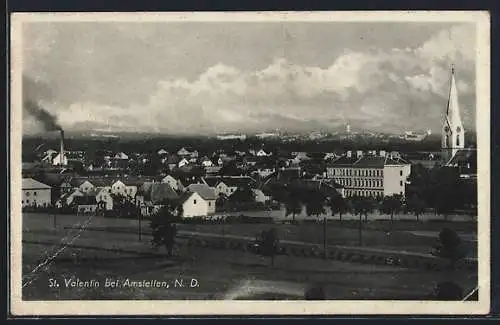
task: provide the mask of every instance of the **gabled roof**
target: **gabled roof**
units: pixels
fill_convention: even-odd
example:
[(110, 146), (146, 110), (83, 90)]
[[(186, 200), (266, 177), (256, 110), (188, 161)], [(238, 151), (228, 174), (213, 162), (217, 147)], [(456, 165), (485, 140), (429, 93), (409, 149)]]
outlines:
[(215, 192), (212, 188), (205, 184), (192, 184), (187, 187), (189, 192), (195, 192), (199, 194), (204, 200), (214, 200), (217, 198)]
[(221, 177), (205, 177), (204, 180), (207, 185), (211, 187), (215, 187), (221, 180)]
[(138, 191), (138, 195), (143, 195), (145, 200), (146, 201), (150, 201), (155, 204), (159, 204), (166, 200), (174, 200), (178, 199), (179, 195), (172, 189), (168, 183), (161, 183), (145, 182)]
[(23, 178), (22, 181), (22, 188), (23, 190), (38, 189), (49, 189), (52, 187), (51, 186), (44, 184), (31, 178)]
[(225, 184), (230, 187), (232, 187), (253, 186), (255, 184), (255, 180), (253, 178), (246, 176), (238, 176), (234, 177), (222, 177), (221, 180)]
[(400, 158), (393, 158), (377, 156), (372, 156), (352, 157), (343, 156), (334, 160), (327, 165), (333, 167), (347, 167), (370, 168), (382, 168), (386, 165), (397, 165), (410, 164), (404, 160)]

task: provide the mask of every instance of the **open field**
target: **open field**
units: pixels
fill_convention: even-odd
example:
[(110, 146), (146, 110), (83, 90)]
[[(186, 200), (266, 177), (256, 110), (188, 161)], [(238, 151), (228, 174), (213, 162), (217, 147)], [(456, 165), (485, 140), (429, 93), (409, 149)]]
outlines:
[[(458, 232), (464, 240), (470, 241), (471, 249), (470, 257), (476, 257), (477, 245), (475, 241), (476, 229), (475, 223), (434, 221), (430, 222), (395, 221), (391, 227), (389, 221), (363, 221), (362, 226), (361, 245), (367, 247), (374, 247), (388, 249), (396, 249), (424, 253), (428, 253), (437, 242), (437, 238), (440, 230), (446, 227), (450, 228)], [(198, 232), (225, 235), (233, 235), (254, 237), (263, 230), (273, 227), (277, 229), (280, 240), (298, 241), (316, 244), (323, 244), (323, 224), (319, 223), (304, 223), (299, 225), (279, 224), (183, 224), (179, 226), (179, 230), (189, 232), (193, 231)], [(359, 221), (345, 220), (343, 221), (327, 221), (327, 244), (332, 245), (358, 246), (360, 242), (359, 233)], [(97, 228), (102, 228), (110, 230), (116, 229), (139, 234), (139, 224), (137, 220), (93, 217), (90, 227)], [(52, 230), (54, 228), (53, 217), (45, 214), (34, 214), (24, 213), (29, 218), (23, 218), (23, 229), (27, 231), (38, 229)], [(83, 223), (89, 216), (59, 215), (56, 218), (56, 227), (61, 229)], [(150, 232), (148, 219), (141, 223), (142, 233)]]
[[(477, 276), (457, 271), (451, 273), (447, 272), (413, 270), (390, 266), (379, 266), (285, 256), (278, 256), (273, 267), (268, 259), (247, 252), (178, 246), (177, 256), (169, 260), (163, 256), (161, 249), (155, 256), (149, 244), (150, 237), (145, 234), (140, 242), (136, 234), (70, 229), (64, 228), (90, 219), (84, 226), (91, 227), (136, 227), (136, 221), (83, 217), (57, 216), (57, 229), (53, 229), (52, 220), (45, 215), (24, 214), (23, 219), (23, 279), (23, 297), (28, 300), (51, 299), (210, 299), (221, 294), (241, 282), (249, 279), (279, 281), (305, 287), (314, 283), (322, 283), (326, 286), (329, 299), (424, 299), (438, 282), (446, 280), (456, 281), (466, 290), (473, 287)], [(187, 287), (153, 288), (104, 288), (105, 278), (123, 281), (127, 278), (138, 281), (147, 280), (168, 281), (172, 287), (175, 283), (174, 279), (183, 279)], [(93, 279), (100, 283), (100, 288), (66, 288), (64, 279), (78, 278), (84, 281)], [(234, 225), (229, 231), (241, 232), (244, 227), (250, 233), (265, 225)], [(189, 283), (194, 277), (200, 286), (190, 288)], [(51, 288), (49, 279), (57, 279), (59, 286)], [(340, 229), (335, 232), (338, 236), (350, 229)], [(305, 230), (299, 236), (304, 236), (313, 230)], [(145, 232), (149, 229), (147, 221), (143, 224)], [(182, 225), (190, 228), (195, 225)], [(218, 231), (214, 228), (207, 231)]]

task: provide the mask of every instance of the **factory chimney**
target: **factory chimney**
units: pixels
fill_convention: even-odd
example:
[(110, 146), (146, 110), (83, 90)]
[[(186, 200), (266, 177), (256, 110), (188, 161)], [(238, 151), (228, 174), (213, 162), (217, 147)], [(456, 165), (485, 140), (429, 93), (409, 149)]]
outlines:
[(64, 132), (61, 128), (60, 133), (60, 165), (66, 165), (65, 161), (64, 144)]

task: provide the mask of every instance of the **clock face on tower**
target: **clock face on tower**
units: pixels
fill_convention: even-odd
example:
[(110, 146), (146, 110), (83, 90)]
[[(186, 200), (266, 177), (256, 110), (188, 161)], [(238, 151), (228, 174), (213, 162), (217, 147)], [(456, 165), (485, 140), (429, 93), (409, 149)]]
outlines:
[(445, 125), (444, 130), (447, 134), (450, 130), (451, 129), (447, 126), (446, 127)]
[(456, 130), (458, 131), (456, 132), (461, 132), (461, 128), (459, 127), (458, 126)]

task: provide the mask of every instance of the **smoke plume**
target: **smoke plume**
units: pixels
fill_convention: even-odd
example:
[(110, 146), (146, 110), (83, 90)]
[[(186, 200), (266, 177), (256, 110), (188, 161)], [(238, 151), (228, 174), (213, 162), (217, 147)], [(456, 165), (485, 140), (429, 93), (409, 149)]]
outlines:
[(22, 93), (23, 97), (23, 111), (31, 116), (41, 123), (46, 131), (51, 131), (62, 130), (62, 128), (59, 124), (56, 117), (43, 107), (41, 105), (37, 99), (51, 99), (51, 94), (50, 89), (46, 86), (34, 80), (27, 76), (23, 75), (23, 89)]

